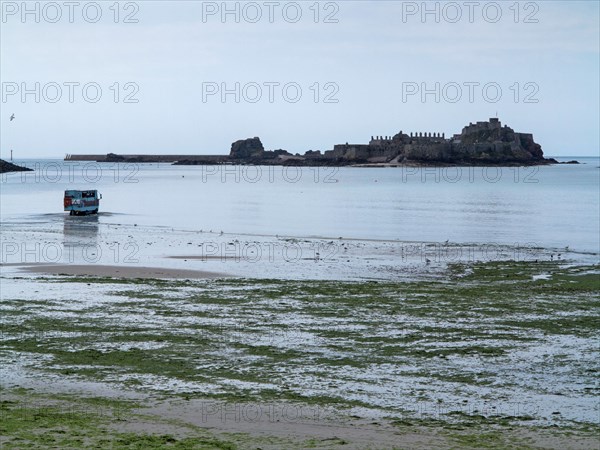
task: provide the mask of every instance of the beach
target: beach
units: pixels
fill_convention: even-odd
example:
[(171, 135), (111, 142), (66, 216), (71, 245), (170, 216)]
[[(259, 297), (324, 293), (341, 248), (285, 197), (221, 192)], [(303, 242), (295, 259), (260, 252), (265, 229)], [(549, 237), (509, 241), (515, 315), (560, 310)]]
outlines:
[[(330, 448), (333, 444), (356, 448), (370, 448), (451, 446), (493, 438), (496, 446), (589, 448), (595, 437), (597, 408), (594, 374), (596, 348), (594, 319), (588, 313), (596, 307), (598, 266), (573, 266), (557, 262), (494, 262), (452, 267), (446, 278), (417, 281), (328, 281), (231, 278), (199, 279), (118, 278), (96, 275), (3, 274), (3, 380), (4, 417), (13, 420), (29, 417), (59, 400), (75, 409), (86, 408), (91, 423), (106, 423), (114, 433), (107, 442), (116, 442), (130, 432), (167, 435), (176, 441), (209, 436), (236, 448)], [(99, 437), (89, 423), (74, 423), (60, 415), (53, 418), (57, 426), (78, 429), (95, 442)]]
[(222, 278), (227, 275), (222, 274), (195, 270), (173, 269), (155, 267), (123, 266), (109, 266), (93, 264), (87, 265), (76, 265), (72, 264), (64, 265), (52, 265), (43, 264), (17, 265), (22, 271), (31, 273), (53, 275), (87, 276), (132, 279), (192, 279), (215, 278)]

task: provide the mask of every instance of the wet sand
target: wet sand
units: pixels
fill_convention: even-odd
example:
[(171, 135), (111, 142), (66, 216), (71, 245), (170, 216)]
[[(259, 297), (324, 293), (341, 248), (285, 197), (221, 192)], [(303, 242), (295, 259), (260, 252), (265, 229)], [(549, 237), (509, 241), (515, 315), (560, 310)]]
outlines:
[[(190, 440), (200, 445), (208, 441), (214, 444), (232, 445), (236, 448), (274, 450), (282, 448), (299, 449), (311, 448), (326, 449), (339, 447), (349, 450), (396, 448), (424, 449), (439, 448), (531, 448), (586, 450), (597, 447), (598, 439), (590, 432), (561, 433), (547, 428), (518, 426), (510, 427), (462, 426), (433, 419), (418, 420), (413, 417), (394, 421), (381, 417), (370, 417), (366, 409), (359, 415), (328, 405), (310, 405), (281, 402), (228, 402), (211, 399), (182, 399), (174, 396), (160, 397), (147, 393), (143, 394), (122, 388), (111, 390), (106, 384), (97, 389), (90, 383), (61, 385), (47, 380), (40, 386), (33, 377), (28, 377), (22, 385), (3, 386), (3, 399), (8, 406), (3, 412), (8, 419), (34, 417), (56, 411), (55, 423), (63, 428), (70, 426), (60, 421), (77, 414), (79, 424), (84, 424), (79, 433), (89, 432), (89, 426), (99, 419), (106, 427), (101, 435), (88, 434), (89, 442), (101, 442), (106, 449), (122, 445), (124, 435), (135, 442), (135, 437), (150, 436), (166, 437), (172, 442)], [(51, 439), (64, 431), (60, 429), (43, 430)], [(0, 446), (15, 442), (8, 436), (0, 438)], [(126, 405), (130, 401), (131, 411)]]
[[(400, 445), (404, 448), (426, 449), (447, 447), (450, 442), (437, 430), (424, 427), (400, 427), (391, 425), (387, 420), (375, 420), (355, 416), (351, 417), (334, 412), (332, 408), (315, 406), (301, 407), (293, 404), (275, 403), (231, 403), (199, 400), (183, 401), (171, 400), (140, 409), (135, 412), (151, 419), (146, 422), (136, 419), (114, 426), (117, 430), (125, 432), (147, 433), (152, 432), (156, 425), (155, 417), (160, 417), (165, 425), (164, 432), (178, 435), (173, 423), (177, 420), (182, 432), (186, 430), (182, 426), (192, 426), (211, 431), (218, 436), (226, 436), (232, 433), (246, 435), (246, 439), (258, 441), (267, 437), (274, 440), (280, 440), (295, 448), (302, 443), (313, 442), (314, 448), (329, 448), (341, 446), (345, 449), (396, 448)], [(258, 448), (280, 448), (275, 444), (269, 447), (263, 444)]]
[(30, 273), (56, 275), (85, 276), (124, 278), (129, 279), (133, 278), (172, 279), (195, 279), (218, 278), (227, 277), (228, 275), (221, 273), (196, 270), (174, 269), (154, 267), (124, 266), (96, 265), (97, 264), (82, 265), (60, 264), (55, 265), (37, 264), (31, 264), (33, 265), (19, 266), (19, 270)]
[(258, 278), (332, 280), (388, 280), (441, 279), (450, 264), (467, 264), (479, 261), (528, 261), (533, 263), (555, 259), (584, 263), (597, 262), (597, 254), (584, 255), (565, 248), (544, 249), (533, 244), (523, 245), (508, 245), (471, 243), (362, 239), (348, 237), (259, 235), (183, 230), (162, 227), (104, 223), (99, 221), (71, 221), (68, 216), (55, 215), (42, 221), (2, 224), (3, 244), (1, 267), (24, 266), (31, 273), (109, 276), (124, 278), (202, 278), (230, 276), (246, 278)]
[[(400, 448), (421, 449), (464, 447), (443, 427), (435, 426), (435, 422), (416, 425), (409, 420), (404, 423), (392, 423), (388, 420), (340, 414), (332, 408), (315, 406), (302, 408), (292, 404), (274, 403), (230, 403), (198, 400), (184, 401), (162, 401), (136, 411), (143, 416), (115, 425), (117, 431), (141, 433), (156, 433), (156, 418), (161, 417), (163, 427), (162, 432), (185, 436), (185, 426), (192, 426), (211, 431), (220, 437), (238, 433), (252, 440), (261, 438), (280, 439), (294, 446), (300, 443), (312, 442), (311, 448), (327, 448), (340, 447), (348, 450)], [(595, 447), (598, 442), (592, 436), (565, 436), (539, 429), (529, 429), (522, 427), (504, 431), (505, 444), (508, 448), (510, 443), (527, 443), (537, 448), (583, 450)], [(476, 447), (487, 447), (485, 432), (481, 430), (462, 431), (471, 437)], [(271, 446), (262, 443), (259, 448), (270, 449), (280, 448), (275, 444)], [(243, 448), (255, 448), (249, 445)], [(473, 448), (465, 444), (464, 448)], [(142, 417), (149, 418), (145, 422)]]

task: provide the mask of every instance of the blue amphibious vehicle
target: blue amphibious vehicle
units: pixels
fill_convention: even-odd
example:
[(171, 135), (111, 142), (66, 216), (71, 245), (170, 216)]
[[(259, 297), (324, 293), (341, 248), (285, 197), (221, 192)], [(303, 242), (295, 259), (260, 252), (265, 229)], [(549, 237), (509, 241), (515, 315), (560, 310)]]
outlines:
[(71, 215), (78, 215), (97, 214), (99, 209), (99, 201), (102, 197), (97, 190), (88, 190), (84, 191), (76, 190), (66, 190), (64, 196), (64, 211), (69, 211)]

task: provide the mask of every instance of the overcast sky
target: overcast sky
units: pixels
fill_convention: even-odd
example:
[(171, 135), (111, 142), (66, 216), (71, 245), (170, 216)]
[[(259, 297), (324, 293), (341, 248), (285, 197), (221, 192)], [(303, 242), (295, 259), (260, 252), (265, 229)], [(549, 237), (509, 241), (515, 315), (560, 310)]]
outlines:
[(161, 153), (226, 154), (234, 140), (259, 136), (267, 149), (283, 148), (293, 152), (330, 149), (337, 143), (366, 143), (372, 135), (392, 135), (400, 131), (458, 133), (466, 124), (496, 116), (517, 131), (532, 133), (547, 155), (599, 155), (599, 2), (474, 2), (429, 2), (425, 17), (422, 2), (283, 2), (227, 3), (228, 13), (223, 16), (222, 2), (166, 1), (123, 2), (115, 9), (114, 2), (26, 3), (31, 11), (23, 16), (22, 3), (2, 1), (0, 40), (0, 74), (2, 85), (0, 157), (7, 158), (13, 148), (16, 157), (63, 157), (67, 153)]

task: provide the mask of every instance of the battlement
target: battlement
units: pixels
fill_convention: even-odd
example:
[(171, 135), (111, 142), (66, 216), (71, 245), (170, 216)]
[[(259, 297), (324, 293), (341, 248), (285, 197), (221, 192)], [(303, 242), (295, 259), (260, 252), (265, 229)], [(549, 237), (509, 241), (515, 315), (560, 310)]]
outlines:
[(463, 136), (465, 134), (482, 131), (487, 130), (501, 129), (501, 123), (498, 118), (490, 118), (489, 121), (480, 121), (475, 124), (471, 123), (463, 128), (462, 132)]
[[(371, 136), (371, 140), (369, 141), (369, 145), (376, 146), (382, 146), (389, 145), (397, 141), (404, 142), (408, 141), (425, 142), (435, 142), (446, 141), (445, 133), (433, 132), (411, 132), (408, 134), (404, 134), (401, 130), (396, 136)], [(461, 134), (454, 134), (453, 139), (460, 139), (461, 135), (487, 130), (502, 129), (501, 121), (497, 118), (490, 118), (489, 121), (481, 121), (474, 123), (470, 123), (468, 126), (464, 127)]]
[(438, 142), (441, 140), (445, 140), (445, 133), (433, 132), (412, 132), (408, 135), (400, 131), (399, 133), (393, 136), (371, 136), (371, 140), (369, 141), (369, 145), (374, 146), (379, 146), (392, 145), (398, 143), (406, 143), (411, 141), (424, 142)]
[(438, 141), (441, 139), (445, 139), (445, 133), (431, 132), (418, 132), (413, 133), (411, 132), (409, 136), (410, 139), (419, 141), (424, 140), (428, 141), (430, 140), (434, 141)]
[(375, 136), (375, 138), (371, 135), (371, 140), (369, 141), (369, 145), (384, 145), (387, 143), (391, 143), (393, 138), (392, 136)]

